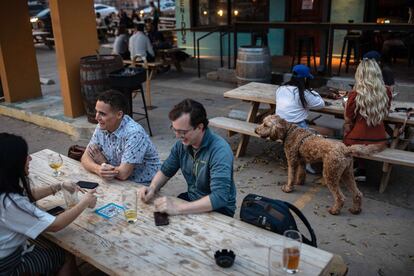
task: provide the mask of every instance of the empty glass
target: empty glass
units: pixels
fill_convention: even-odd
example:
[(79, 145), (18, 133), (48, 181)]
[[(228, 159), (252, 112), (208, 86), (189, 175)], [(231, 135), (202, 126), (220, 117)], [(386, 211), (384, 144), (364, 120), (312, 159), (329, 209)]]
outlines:
[(68, 209), (69, 209), (75, 206), (79, 201), (78, 195), (78, 191), (76, 189), (74, 190), (68, 190), (63, 188), (62, 190), (64, 198), (67, 208)]

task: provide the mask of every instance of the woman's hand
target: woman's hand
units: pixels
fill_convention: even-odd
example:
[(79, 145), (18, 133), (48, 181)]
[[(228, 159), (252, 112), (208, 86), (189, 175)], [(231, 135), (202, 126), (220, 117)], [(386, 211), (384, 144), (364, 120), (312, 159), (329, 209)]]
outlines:
[(88, 208), (94, 208), (96, 206), (97, 198), (95, 195), (96, 191), (96, 189), (92, 189), (85, 193), (85, 194), (81, 200), (80, 203), (82, 203), (86, 204)]

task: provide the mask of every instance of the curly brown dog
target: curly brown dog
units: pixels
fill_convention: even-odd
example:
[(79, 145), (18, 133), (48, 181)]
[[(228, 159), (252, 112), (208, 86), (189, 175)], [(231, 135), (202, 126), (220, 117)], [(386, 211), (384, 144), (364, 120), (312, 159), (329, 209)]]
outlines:
[(382, 146), (374, 145), (365, 146), (361, 145), (345, 146), (342, 142), (326, 139), (294, 124), (289, 123), (278, 116), (274, 115), (269, 115), (264, 119), (262, 124), (255, 129), (255, 132), (263, 138), (269, 138), (273, 140), (281, 140), (283, 143), (288, 165), (288, 183), (282, 186), (282, 190), (287, 193), (293, 191), (295, 185), (300, 185), (304, 184), (306, 175), (305, 168), (305, 163), (323, 162), (323, 176), (324, 182), (331, 192), (334, 198), (334, 204), (328, 211), (333, 215), (338, 215), (343, 206), (345, 197), (340, 189), (340, 181), (344, 182), (352, 193), (353, 199), (353, 206), (349, 210), (352, 214), (357, 214), (361, 212), (361, 208), (362, 194), (359, 190), (354, 179), (353, 168), (353, 159), (352, 154), (359, 154), (364, 155), (373, 153), (382, 150)]

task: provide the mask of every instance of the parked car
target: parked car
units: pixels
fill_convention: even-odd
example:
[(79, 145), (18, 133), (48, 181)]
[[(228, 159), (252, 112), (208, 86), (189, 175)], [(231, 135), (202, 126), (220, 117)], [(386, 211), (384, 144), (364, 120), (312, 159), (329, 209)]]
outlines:
[[(161, 15), (162, 16), (168, 16), (175, 15), (175, 2), (165, 2), (160, 4), (161, 8), (160, 7)], [(141, 9), (140, 12), (141, 16), (143, 16), (147, 15), (151, 12), (151, 8), (149, 5), (148, 7)]]
[(104, 18), (112, 13), (118, 14), (118, 10), (114, 7), (102, 4), (94, 4), (95, 13), (99, 12), (100, 13), (102, 18)]
[[(51, 21), (50, 10), (51, 9), (47, 8), (38, 13), (38, 14), (32, 17), (31, 17), (30, 21), (32, 24), (33, 29), (43, 29), (43, 30), (51, 32), (52, 30)], [(95, 13), (99, 12), (100, 13), (102, 18), (104, 18), (112, 13), (113, 13), (117, 14), (118, 12), (116, 8), (111, 6), (100, 4), (94, 4)]]
[(45, 5), (38, 1), (28, 1), (29, 13), (30, 16), (33, 16), (37, 14), (41, 11), (45, 9), (46, 8)]

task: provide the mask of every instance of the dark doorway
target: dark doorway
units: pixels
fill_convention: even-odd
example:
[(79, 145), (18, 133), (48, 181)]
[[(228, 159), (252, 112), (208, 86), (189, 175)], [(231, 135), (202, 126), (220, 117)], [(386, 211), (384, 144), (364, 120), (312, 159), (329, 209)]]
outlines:
[[(292, 0), (287, 2), (286, 17), (286, 21), (293, 22), (323, 22), (323, 10), (324, 0)], [(296, 30), (290, 29), (285, 32), (285, 55), (293, 55), (295, 48), (295, 42), (298, 36), (308, 35), (314, 37), (316, 53), (319, 54), (321, 33), (317, 30)]]

